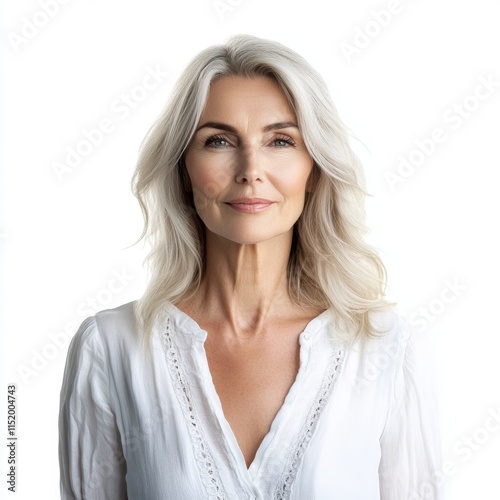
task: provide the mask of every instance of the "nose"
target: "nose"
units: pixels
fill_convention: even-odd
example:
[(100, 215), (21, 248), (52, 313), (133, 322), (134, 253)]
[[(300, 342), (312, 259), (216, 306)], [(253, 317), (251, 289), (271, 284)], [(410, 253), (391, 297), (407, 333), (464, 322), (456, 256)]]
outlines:
[(250, 148), (243, 151), (238, 156), (237, 162), (238, 162), (236, 175), (235, 179), (237, 183), (252, 183), (263, 180), (262, 158), (260, 158), (256, 150)]

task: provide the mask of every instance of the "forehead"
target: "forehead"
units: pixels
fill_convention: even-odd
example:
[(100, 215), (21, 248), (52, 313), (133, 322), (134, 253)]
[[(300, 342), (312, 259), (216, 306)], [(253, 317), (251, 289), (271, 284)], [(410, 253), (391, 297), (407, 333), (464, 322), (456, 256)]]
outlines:
[(225, 116), (259, 115), (263, 117), (266, 116), (270, 119), (293, 119), (295, 116), (286, 96), (279, 84), (272, 77), (259, 76), (253, 77), (231, 76), (224, 76), (212, 82), (203, 114), (201, 119), (221, 119)]

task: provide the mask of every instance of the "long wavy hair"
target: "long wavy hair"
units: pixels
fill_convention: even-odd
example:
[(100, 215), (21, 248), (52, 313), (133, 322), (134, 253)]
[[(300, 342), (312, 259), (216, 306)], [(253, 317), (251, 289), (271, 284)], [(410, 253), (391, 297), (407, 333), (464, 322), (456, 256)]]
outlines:
[(292, 244), (287, 271), (290, 297), (298, 304), (332, 310), (338, 329), (354, 340), (359, 336), (372, 337), (378, 333), (370, 317), (372, 311), (386, 309), (390, 304), (385, 300), (386, 270), (375, 249), (366, 243), (364, 175), (359, 161), (349, 145), (349, 137), (332, 101), (325, 82), (303, 57), (279, 43), (247, 35), (238, 35), (230, 38), (226, 44), (209, 47), (195, 57), (180, 76), (166, 108), (151, 128), (143, 142), (138, 162), (132, 181), (132, 189), (139, 202), (144, 218), (144, 229), (138, 241), (145, 240), (151, 245), (146, 260), (150, 277), (145, 293), (135, 304), (135, 314), (148, 345), (157, 315), (167, 301), (174, 303), (195, 292), (200, 284), (205, 272), (204, 226), (194, 207), (192, 192), (187, 189), (188, 179), (183, 157), (201, 117), (212, 82), (225, 76), (271, 77), (281, 86), (296, 116), (301, 134), (314, 163), (312, 174), (314, 189), (306, 194), (303, 212), (294, 226)]

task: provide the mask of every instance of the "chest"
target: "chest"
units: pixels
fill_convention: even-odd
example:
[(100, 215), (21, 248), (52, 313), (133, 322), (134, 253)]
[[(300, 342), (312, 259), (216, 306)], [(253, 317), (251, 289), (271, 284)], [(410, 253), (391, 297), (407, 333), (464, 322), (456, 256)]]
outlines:
[[(204, 332), (172, 324), (160, 338), (162, 345), (154, 359), (160, 379), (152, 386), (140, 387), (140, 395), (151, 399), (152, 405), (139, 405), (144, 417), (131, 423), (134, 430), (143, 421), (149, 423), (144, 435), (151, 437), (147, 444), (140, 433), (140, 447), (134, 440), (127, 451), (127, 461), (131, 471), (143, 471), (147, 476), (139, 484), (150, 484), (152, 475), (165, 490), (161, 498), (207, 498), (216, 486), (224, 499), (239, 498), (265, 500), (272, 498), (288, 498), (298, 500), (312, 496), (318, 500), (351, 494), (352, 498), (373, 498), (358, 488), (378, 479), (377, 470), (380, 451), (379, 438), (386, 412), (378, 406), (383, 395), (375, 391), (382, 376), (367, 388), (374, 398), (367, 398), (367, 391), (352, 390), (360, 371), (356, 352), (347, 357), (344, 350), (319, 321), (312, 321), (303, 335), (291, 338), (291, 328), (286, 328), (287, 335), (275, 345), (266, 344), (224, 348), (223, 328), (204, 324)], [(159, 405), (158, 415), (165, 419), (151, 431), (149, 426), (153, 405)], [(276, 402), (279, 386), (287, 403), (279, 408)], [(268, 394), (275, 407), (262, 403), (263, 396)], [(292, 496), (277, 496), (293, 487)], [(138, 466), (134, 467), (131, 461), (136, 453)], [(165, 480), (164, 470), (169, 470), (168, 477), (176, 480)], [(360, 468), (360, 463), (366, 465), (367, 476)], [(279, 376), (289, 372), (289, 380)], [(205, 492), (194, 493), (197, 486)], [(123, 429), (123, 435), (129, 436), (128, 429)], [(160, 402), (155, 398), (162, 394)]]
[[(129, 410), (126, 417), (127, 428), (123, 429), (130, 478), (137, 486), (137, 493), (129, 498), (208, 498), (213, 489), (213, 476), (224, 490), (223, 498), (268, 500), (293, 485), (291, 500), (300, 500), (308, 497), (325, 500), (350, 494), (352, 498), (377, 499), (367, 491), (377, 492), (377, 470), (380, 450), (378, 438), (384, 422), (383, 412), (374, 405), (381, 397), (367, 398), (365, 393), (352, 390), (359, 369), (354, 356), (344, 372), (349, 378), (328, 385), (329, 374), (340, 373), (330, 365), (336, 361), (334, 346), (321, 345), (318, 349), (306, 341), (302, 343), (300, 373), (292, 375), (294, 388), (284, 408), (274, 408), (281, 413), (273, 423), (272, 431), (263, 436), (259, 428), (265, 420), (262, 412), (265, 407), (258, 399), (272, 388), (271, 399), (275, 399), (278, 373), (286, 371), (286, 356), (293, 360), (294, 346), (283, 342), (278, 351), (246, 349), (243, 357), (218, 349), (212, 350), (208, 342), (190, 345), (181, 338), (181, 334), (173, 331), (170, 344), (173, 355), (163, 353), (155, 359), (161, 379), (153, 384), (137, 387), (141, 401), (150, 400), (150, 404), (135, 405), (142, 414), (131, 420)], [(250, 380), (252, 388), (260, 380), (260, 390), (252, 394), (244, 384), (241, 395), (232, 389), (240, 386), (245, 379)], [(215, 386), (222, 397), (223, 410), (228, 421), (224, 422), (213, 390)], [(233, 370), (234, 379), (218, 378), (221, 367)], [(228, 407), (230, 400), (239, 400), (243, 408), (242, 413)], [(193, 416), (200, 434), (192, 432)], [(142, 371), (133, 375), (132, 380), (141, 380)], [(206, 460), (203, 450), (209, 450), (210, 461)], [(267, 426), (271, 425), (273, 417), (271, 408)], [(120, 398), (125, 401), (129, 397), (125, 391)], [(263, 437), (266, 442), (256, 454)], [(205, 438), (200, 446), (199, 434)], [(225, 389), (231, 398), (225, 400)], [(234, 459), (241, 452), (241, 461)], [(162, 394), (160, 402), (154, 397)], [(171, 385), (172, 376), (177, 383)], [(293, 474), (283, 473), (293, 469)]]
[(297, 335), (277, 342), (265, 341), (258, 343), (226, 346), (207, 341), (205, 348), (212, 380), (221, 403), (224, 414), (234, 433), (248, 467), (252, 461), (260, 444), (268, 432), (275, 417), (282, 406), (287, 395), (296, 378), (300, 362), (300, 352)]

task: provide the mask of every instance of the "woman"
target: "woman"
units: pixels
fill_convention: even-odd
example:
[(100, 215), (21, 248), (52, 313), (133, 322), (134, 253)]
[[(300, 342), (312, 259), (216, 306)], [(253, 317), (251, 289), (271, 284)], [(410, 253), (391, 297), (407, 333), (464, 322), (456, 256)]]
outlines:
[(150, 241), (151, 281), (142, 299), (85, 319), (70, 346), (61, 394), (60, 425), (61, 490), (63, 499), (265, 499), (407, 500), (414, 498), (441, 498), (435, 478), (441, 462), (436, 404), (428, 346), (383, 299), (385, 270), (374, 250), (364, 242), (362, 174), (322, 79), (298, 54), (279, 44), (249, 36), (235, 36), (224, 46), (211, 47), (197, 56), (185, 70), (166, 109), (147, 137), (134, 178), (134, 189), (146, 217), (144, 234)]

